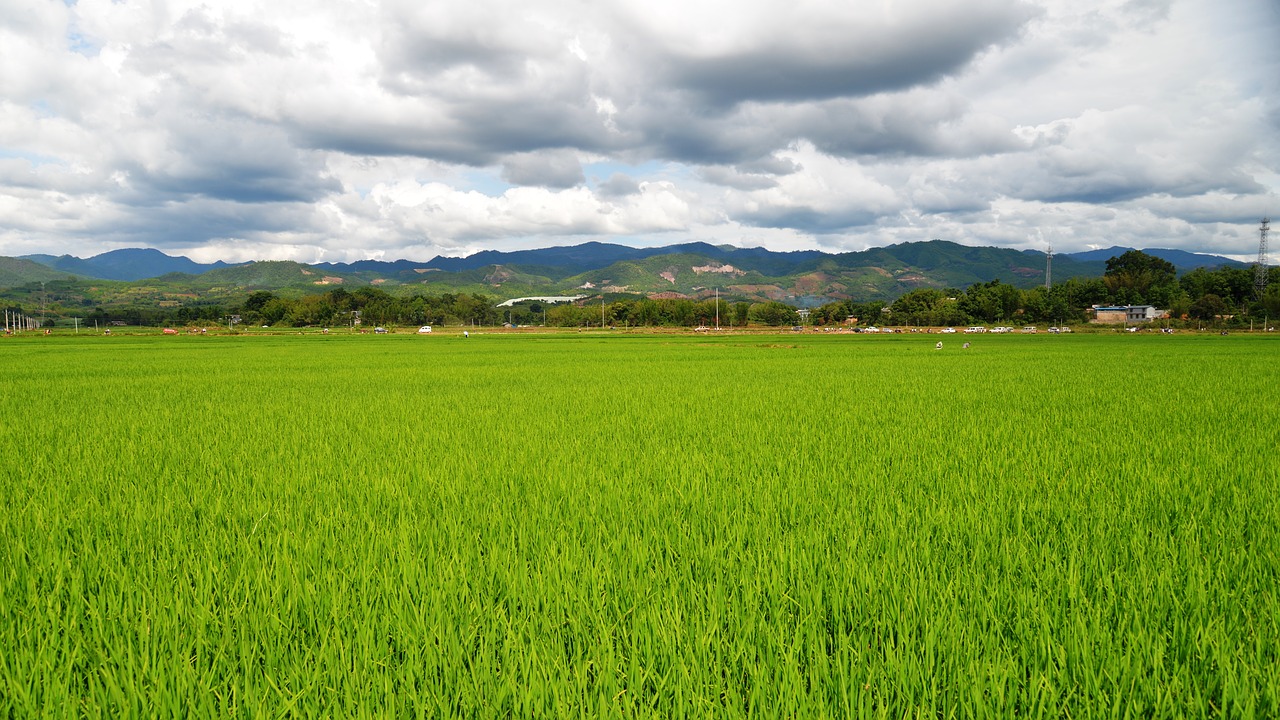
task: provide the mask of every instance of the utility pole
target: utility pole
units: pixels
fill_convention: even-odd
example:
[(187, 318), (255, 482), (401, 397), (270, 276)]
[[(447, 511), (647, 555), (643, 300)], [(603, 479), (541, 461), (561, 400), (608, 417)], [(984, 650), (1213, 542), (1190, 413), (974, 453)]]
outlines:
[(1266, 288), (1268, 277), (1267, 263), (1268, 259), (1268, 246), (1269, 218), (1265, 217), (1261, 221), (1258, 259), (1255, 268), (1255, 290), (1258, 300), (1262, 300)]
[(719, 303), (718, 298), (718, 286), (715, 290), (715, 299), (716, 321), (716, 330), (720, 329)]

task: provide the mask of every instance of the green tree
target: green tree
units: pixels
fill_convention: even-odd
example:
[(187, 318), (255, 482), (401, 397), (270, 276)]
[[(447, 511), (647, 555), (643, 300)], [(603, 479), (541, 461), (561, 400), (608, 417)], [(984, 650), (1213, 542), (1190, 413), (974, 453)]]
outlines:
[(940, 313), (941, 306), (947, 301), (947, 296), (943, 291), (933, 288), (920, 288), (906, 293), (893, 302), (890, 307), (894, 322), (899, 324), (922, 325), (934, 325), (941, 324)]
[(843, 324), (848, 316), (851, 314), (851, 304), (846, 301), (838, 301), (824, 304), (812, 311), (811, 318), (815, 325), (836, 325)]
[(1005, 319), (1012, 319), (1020, 309), (1021, 293), (1016, 287), (1001, 282), (997, 279), (986, 283), (974, 283), (960, 300), (961, 309), (973, 320), (984, 322), (993, 322)]
[(258, 313), (271, 301), (277, 299), (275, 295), (268, 291), (254, 291), (247, 297), (242, 306), (242, 312), (252, 315)]
[(1226, 303), (1220, 296), (1211, 293), (1202, 296), (1190, 305), (1190, 316), (1203, 320), (1213, 320), (1216, 316), (1224, 314), (1226, 310)]
[(1177, 286), (1177, 268), (1168, 261), (1137, 250), (1130, 250), (1107, 260), (1103, 280), (1111, 294), (1113, 302), (1128, 304), (1147, 304), (1167, 306)]
[(778, 301), (767, 301), (769, 302), (751, 304), (749, 311), (749, 317), (754, 322), (771, 326), (797, 325), (799, 321), (799, 317), (795, 308)]

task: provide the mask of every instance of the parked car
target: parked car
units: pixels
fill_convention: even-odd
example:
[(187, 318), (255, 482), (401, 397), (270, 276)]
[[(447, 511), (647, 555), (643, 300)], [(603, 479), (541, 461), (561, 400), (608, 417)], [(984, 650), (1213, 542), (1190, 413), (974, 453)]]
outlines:
[(952, 334), (956, 332), (955, 328), (950, 327), (945, 327), (939, 331), (943, 333)]
[(429, 334), (433, 332), (432, 327), (428, 325), (425, 325), (421, 327), (416, 331), (420, 334)]
[(378, 326), (377, 328), (376, 326), (374, 332), (378, 334), (383, 334), (387, 333), (387, 331), (384, 327)]

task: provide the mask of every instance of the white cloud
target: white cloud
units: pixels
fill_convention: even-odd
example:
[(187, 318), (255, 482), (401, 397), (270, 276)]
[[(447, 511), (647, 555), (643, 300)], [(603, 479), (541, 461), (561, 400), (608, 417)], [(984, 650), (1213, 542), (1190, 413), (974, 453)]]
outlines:
[[(0, 0), (0, 254), (92, 253), (123, 246), (152, 246), (203, 259), (414, 257), (597, 239), (649, 244), (691, 240), (839, 250), (938, 237), (974, 244), (1080, 249), (1093, 245), (1172, 246), (1246, 255), (1256, 247), (1256, 215), (1280, 212), (1280, 58), (1274, 42), (1280, 23), (1275, 7), (1255, 0), (989, 0), (961, 5), (934, 0), (885, 3), (689, 1), (577, 3), (527, 1), (326, 3), (315, 1), (80, 0), (76, 3)], [(627, 169), (589, 180), (583, 162)]]

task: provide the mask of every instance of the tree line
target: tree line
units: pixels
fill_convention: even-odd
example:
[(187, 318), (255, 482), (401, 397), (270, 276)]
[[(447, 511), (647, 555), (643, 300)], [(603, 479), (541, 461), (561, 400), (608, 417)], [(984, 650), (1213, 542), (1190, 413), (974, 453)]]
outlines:
[[(241, 323), (282, 327), (365, 325), (544, 325), (556, 327), (612, 326), (793, 326), (802, 322), (796, 306), (780, 301), (749, 302), (721, 299), (598, 297), (577, 303), (549, 304), (529, 300), (510, 307), (496, 308), (494, 299), (478, 293), (394, 295), (379, 287), (367, 286), (349, 290), (340, 286), (321, 293), (290, 297), (263, 290), (251, 292), (241, 302), (189, 304), (175, 308), (94, 309), (82, 319), (87, 326), (115, 321), (151, 326), (225, 323), (229, 317), (238, 316)], [(1140, 251), (1130, 251), (1109, 260), (1102, 278), (1072, 278), (1051, 286), (1022, 289), (996, 279), (964, 288), (919, 288), (892, 300), (837, 300), (810, 309), (808, 323), (823, 326), (844, 324), (851, 318), (861, 325), (961, 326), (990, 323), (1076, 323), (1088, 320), (1090, 306), (1145, 304), (1169, 311), (1171, 318), (1239, 324), (1254, 318), (1280, 318), (1280, 268), (1270, 267), (1267, 290), (1260, 298), (1255, 291), (1255, 267), (1198, 268), (1179, 276), (1173, 264)]]
[(1197, 268), (1179, 277), (1172, 263), (1136, 250), (1108, 260), (1105, 274), (1099, 278), (1073, 278), (1052, 286), (1021, 289), (998, 280), (974, 284), (965, 290), (924, 288), (908, 292), (890, 303), (845, 301), (829, 303), (816, 309), (811, 317), (816, 324), (833, 324), (853, 316), (861, 324), (952, 326), (1002, 322), (1053, 323), (1087, 322), (1093, 305), (1150, 305), (1168, 311), (1170, 318), (1241, 324), (1247, 324), (1249, 318), (1280, 318), (1280, 268), (1269, 267), (1266, 291), (1258, 297), (1255, 282), (1256, 266), (1242, 267)]

